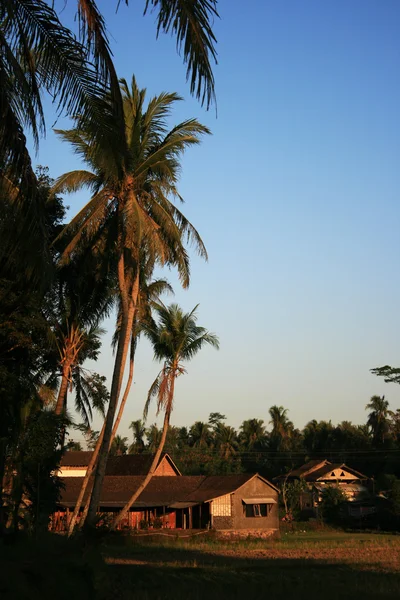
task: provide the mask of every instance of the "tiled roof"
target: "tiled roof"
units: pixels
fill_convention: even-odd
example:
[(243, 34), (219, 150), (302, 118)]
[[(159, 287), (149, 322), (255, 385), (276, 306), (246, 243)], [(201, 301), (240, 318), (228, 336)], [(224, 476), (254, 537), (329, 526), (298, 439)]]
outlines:
[[(139, 507), (169, 506), (178, 502), (192, 502), (199, 503), (210, 500), (235, 491), (255, 475), (240, 474), (227, 476), (182, 476), (178, 477), (172, 476), (154, 476), (146, 488), (139, 497), (134, 506)], [(145, 477), (137, 476), (105, 476), (100, 501), (100, 506), (121, 507), (127, 502), (134, 492), (143, 481)], [(73, 507), (82, 485), (82, 478), (75, 477), (63, 478), (65, 488), (62, 493), (59, 506)]]
[[(147, 475), (155, 454), (136, 454), (134, 455), (110, 456), (107, 462), (106, 474), (112, 476), (132, 475), (136, 476)], [(63, 455), (60, 465), (61, 467), (87, 467), (93, 454), (92, 451), (68, 451)], [(178, 475), (179, 471), (168, 454), (163, 453), (160, 459), (160, 463), (165, 456)]]
[(90, 461), (92, 455), (92, 451), (67, 451), (63, 456), (61, 460), (60, 467), (87, 467)]
[(326, 464), (330, 465), (329, 461), (317, 459), (318, 460), (313, 460), (309, 461), (300, 467), (291, 471), (286, 475), (289, 477), (304, 477), (308, 473), (316, 470), (317, 468), (325, 466)]

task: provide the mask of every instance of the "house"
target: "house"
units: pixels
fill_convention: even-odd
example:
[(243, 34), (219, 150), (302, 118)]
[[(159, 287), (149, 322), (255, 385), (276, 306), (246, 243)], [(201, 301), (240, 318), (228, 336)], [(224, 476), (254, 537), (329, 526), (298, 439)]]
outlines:
[[(183, 476), (155, 475), (132, 507), (125, 522), (121, 523), (121, 528), (140, 528), (155, 525), (171, 529), (204, 529), (213, 528), (217, 530), (232, 531), (274, 533), (279, 530), (278, 504), (278, 488), (259, 475), (244, 474), (220, 476)], [(134, 475), (105, 475), (99, 506), (99, 511), (107, 518), (112, 518), (126, 503), (143, 480), (144, 476)], [(53, 530), (63, 530), (67, 526), (70, 510), (74, 508), (81, 484), (81, 477), (65, 477), (64, 482), (65, 488), (60, 499), (59, 508), (53, 519)]]
[[(134, 475), (139, 476), (146, 475), (149, 470), (155, 454), (142, 454), (115, 456), (110, 456), (107, 462), (106, 475), (115, 476)], [(84, 477), (93, 454), (93, 451), (68, 451), (63, 455), (57, 475), (62, 478), (71, 477)], [(180, 471), (167, 453), (163, 453), (161, 457), (155, 472), (155, 476), (176, 476), (180, 475)]]
[(317, 507), (321, 501), (323, 492), (327, 485), (333, 485), (338, 486), (345, 494), (349, 502), (358, 501), (369, 496), (368, 483), (368, 477), (342, 463), (332, 463), (327, 460), (312, 460), (303, 465), (276, 479), (282, 486), (284, 482), (292, 482), (296, 480), (304, 480), (307, 484), (308, 490), (302, 494), (301, 501), (301, 509), (313, 509)]

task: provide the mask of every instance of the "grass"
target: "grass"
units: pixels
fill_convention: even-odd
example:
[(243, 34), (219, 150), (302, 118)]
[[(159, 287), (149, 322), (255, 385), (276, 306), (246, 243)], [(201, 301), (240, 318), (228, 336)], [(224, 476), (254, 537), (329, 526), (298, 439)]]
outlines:
[(276, 600), (285, 599), (329, 600), (346, 598), (367, 600), (400, 598), (400, 537), (381, 534), (349, 534), (329, 531), (287, 534), (277, 541), (247, 540), (231, 542), (199, 537), (192, 540), (161, 538), (139, 538), (130, 537), (106, 541), (103, 552), (107, 565), (107, 578), (110, 589), (102, 589), (102, 599), (117, 597), (122, 600), (201, 599), (240, 598), (245, 600), (269, 598)]
[(285, 533), (280, 540), (260, 540), (222, 541), (210, 536), (187, 539), (100, 534), (91, 541), (78, 538), (71, 541), (62, 536), (48, 535), (37, 539), (20, 536), (16, 542), (11, 544), (0, 543), (0, 598), (6, 600), (77, 600), (89, 598), (95, 600), (214, 600), (218, 599), (324, 600), (361, 600), (400, 599), (400, 536), (362, 533), (349, 534), (332, 531), (304, 532)]

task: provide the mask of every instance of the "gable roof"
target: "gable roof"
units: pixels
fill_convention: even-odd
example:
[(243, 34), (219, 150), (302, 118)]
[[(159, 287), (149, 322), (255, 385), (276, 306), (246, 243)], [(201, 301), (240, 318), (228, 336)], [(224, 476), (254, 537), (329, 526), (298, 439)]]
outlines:
[[(133, 475), (138, 476), (147, 475), (155, 454), (143, 454), (138, 454), (115, 456), (109, 456), (106, 469), (106, 475), (114, 476)], [(93, 454), (93, 451), (67, 451), (63, 456), (61, 460), (60, 467), (87, 467)], [(160, 458), (159, 465), (165, 458), (177, 474), (181, 475), (179, 470), (168, 454), (163, 453)]]
[[(240, 474), (239, 475), (217, 476), (154, 476), (133, 506), (137, 508), (145, 507), (168, 506), (181, 502), (200, 503), (210, 501), (221, 496), (235, 492), (245, 483), (258, 475)], [(99, 506), (120, 507), (124, 506), (134, 492), (144, 480), (144, 476), (115, 476), (105, 475)], [(74, 507), (82, 484), (82, 478), (76, 477), (63, 478), (64, 488), (61, 494), (60, 506)], [(263, 481), (276, 490), (268, 481), (260, 477)], [(84, 500), (88, 497), (89, 488), (87, 489)]]
[[(108, 458), (106, 470), (106, 475), (115, 476), (138, 476), (147, 475), (151, 466), (155, 454), (144, 454), (137, 454), (117, 456), (111, 456)], [(167, 453), (163, 453), (160, 458), (158, 465), (164, 460), (168, 462), (177, 475), (180, 475), (180, 471)]]
[(308, 474), (318, 469), (331, 464), (328, 460), (322, 460), (318, 459), (309, 461), (300, 467), (291, 471), (282, 477), (304, 477)]
[(328, 464), (308, 474), (304, 477), (306, 481), (316, 481), (327, 476), (329, 477), (332, 472), (336, 470), (342, 470), (346, 471), (358, 479), (368, 479), (366, 476), (353, 469), (349, 467), (343, 463), (337, 464), (328, 463)]

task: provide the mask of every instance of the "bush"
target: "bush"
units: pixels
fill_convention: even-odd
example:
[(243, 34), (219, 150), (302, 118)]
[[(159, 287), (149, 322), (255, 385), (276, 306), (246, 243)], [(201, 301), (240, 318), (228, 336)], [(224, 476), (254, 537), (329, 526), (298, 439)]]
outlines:
[(139, 528), (142, 530), (148, 530), (149, 528), (149, 522), (147, 520), (143, 519), (139, 521)]
[(161, 518), (157, 517), (158, 518), (155, 518), (152, 524), (154, 529), (160, 529), (162, 528), (163, 522)]
[(322, 517), (326, 523), (335, 524), (339, 523), (341, 519), (341, 511), (344, 504), (347, 500), (345, 493), (337, 486), (331, 485), (327, 485), (322, 494), (322, 498), (320, 506)]

